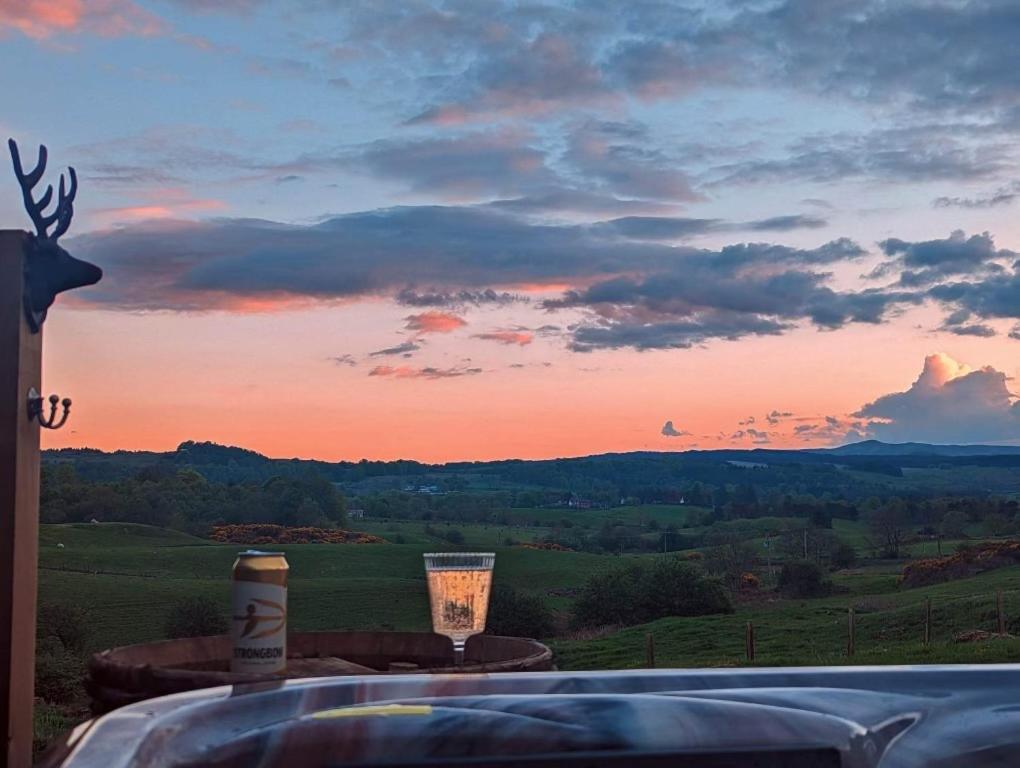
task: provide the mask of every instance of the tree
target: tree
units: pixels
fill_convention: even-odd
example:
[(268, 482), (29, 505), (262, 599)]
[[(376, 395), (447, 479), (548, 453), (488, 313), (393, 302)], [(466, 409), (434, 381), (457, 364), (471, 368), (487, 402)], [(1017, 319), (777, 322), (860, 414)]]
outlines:
[(644, 623), (668, 616), (696, 616), (732, 612), (733, 608), (725, 591), (719, 583), (706, 577), (677, 557), (655, 558), (652, 563), (636, 562), (611, 571), (590, 576), (574, 604), (574, 626), (585, 627), (612, 625), (627, 626)]
[(830, 562), (833, 568), (840, 569), (853, 567), (856, 563), (857, 559), (857, 553), (855, 547), (844, 541), (838, 540), (835, 546), (830, 553)]
[(820, 597), (828, 594), (831, 590), (831, 584), (823, 579), (822, 570), (815, 562), (803, 561), (792, 561), (784, 564), (780, 573), (778, 588), (780, 592), (789, 597), (796, 598)]
[(866, 521), (870, 529), (884, 544), (883, 554), (887, 557), (898, 558), (901, 544), (910, 523), (908, 512), (903, 500), (897, 497), (867, 512)]
[(943, 535), (953, 538), (963, 537), (965, 528), (969, 521), (966, 514), (960, 510), (949, 510), (943, 517), (940, 525), (940, 529)]
[(542, 598), (538, 596), (519, 592), (509, 586), (497, 585), (491, 593), (485, 633), (503, 636), (541, 638), (552, 636), (555, 631), (553, 616), (550, 610)]

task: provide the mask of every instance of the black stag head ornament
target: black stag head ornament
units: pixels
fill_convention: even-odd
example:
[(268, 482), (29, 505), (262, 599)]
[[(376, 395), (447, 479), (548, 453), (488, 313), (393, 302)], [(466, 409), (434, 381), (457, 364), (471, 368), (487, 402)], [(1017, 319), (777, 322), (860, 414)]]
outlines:
[(33, 189), (40, 181), (45, 171), (47, 159), (47, 147), (40, 145), (37, 164), (31, 172), (25, 174), (16, 142), (10, 138), (9, 145), (15, 173), (22, 191), (25, 207), (36, 229), (35, 234), (30, 234), (25, 262), (25, 314), (32, 332), (38, 332), (57, 294), (64, 291), (97, 283), (103, 275), (101, 269), (95, 265), (73, 257), (58, 245), (58, 240), (67, 230), (73, 217), (73, 204), (77, 190), (77, 178), (74, 168), (69, 168), (69, 186), (65, 188), (65, 177), (61, 173), (56, 208), (49, 214), (43, 213), (53, 198), (53, 188), (50, 184), (38, 200), (34, 199)]

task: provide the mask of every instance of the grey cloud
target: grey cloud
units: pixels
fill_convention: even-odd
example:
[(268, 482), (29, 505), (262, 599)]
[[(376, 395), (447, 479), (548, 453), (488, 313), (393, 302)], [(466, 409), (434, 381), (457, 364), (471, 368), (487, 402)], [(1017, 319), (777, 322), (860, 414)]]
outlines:
[(809, 229), (825, 227), (828, 223), (826, 219), (815, 216), (799, 214), (795, 215), (778, 216), (748, 223), (747, 228), (756, 231), (790, 231), (798, 229)]
[(720, 166), (714, 172), (718, 177), (712, 184), (772, 183), (799, 180), (822, 183), (858, 178), (876, 178), (898, 183), (946, 180), (972, 180), (992, 177), (1010, 166), (1011, 156), (1008, 145), (983, 143), (976, 147), (960, 126), (929, 125), (908, 129), (878, 130), (858, 135), (849, 134), (808, 136), (790, 146), (786, 156), (772, 159), (758, 158)]
[(331, 358), (331, 360), (337, 365), (353, 367), (358, 365), (357, 360), (350, 354), (345, 354)]
[(997, 335), (995, 329), (986, 324), (970, 324), (968, 325), (945, 325), (942, 329), (956, 335), (965, 336), (973, 336), (985, 338), (992, 337)]
[(1020, 318), (1020, 270), (1014, 265), (1013, 274), (1002, 272), (978, 281), (946, 283), (929, 289), (929, 295), (943, 303), (948, 307), (956, 307), (956, 311), (976, 314), (982, 318)]
[(737, 340), (749, 335), (778, 335), (792, 326), (766, 318), (750, 315), (737, 315), (730, 313), (711, 313), (707, 316), (689, 320), (663, 321), (652, 324), (633, 322), (613, 322), (600, 325), (581, 325), (574, 330), (573, 339), (568, 347), (574, 352), (591, 352), (597, 349), (615, 349), (630, 347), (639, 350), (664, 349), (685, 349), (715, 339)]
[(450, 124), (462, 122), (495, 113), (510, 116), (533, 116), (574, 103), (589, 104), (607, 99), (612, 95), (598, 69), (588, 57), (581, 39), (557, 34), (543, 33), (530, 40), (518, 40), (508, 45), (490, 47), (486, 56), (479, 56), (461, 77), (461, 82), (467, 85), (469, 92), (457, 101), (435, 104), (413, 118), (410, 123)]
[(435, 138), (412, 141), (380, 141), (363, 148), (352, 162), (355, 167), (363, 167), (379, 177), (397, 179), (408, 182), (412, 190), (434, 192), (461, 197), (474, 197), (518, 193), (527, 189), (547, 186), (554, 181), (554, 176), (545, 165), (545, 153), (528, 145), (528, 136), (519, 133), (505, 132), (501, 133), (478, 133), (449, 138)]
[(765, 416), (766, 421), (771, 425), (775, 425), (785, 418), (789, 418), (793, 416), (793, 412), (781, 412), (775, 409)]
[(436, 288), (426, 291), (419, 291), (412, 288), (404, 288), (395, 297), (398, 302), (407, 306), (457, 308), (469, 305), (479, 306), (484, 305), (495, 305), (502, 306), (518, 303), (527, 303), (531, 300), (524, 295), (508, 292), (498, 292), (490, 288), (479, 290), (446, 291)]
[(1014, 325), (1009, 334), (1009, 338), (1014, 339), (1020, 341), (1020, 322), (1019, 324)]
[(412, 353), (421, 349), (421, 344), (413, 341), (407, 341), (400, 344), (390, 347), (374, 351), (368, 354), (370, 357), (391, 356), (399, 355), (406, 357), (410, 357)]
[(552, 213), (577, 212), (603, 216), (614, 216), (624, 214), (656, 214), (672, 212), (674, 205), (654, 201), (634, 199), (562, 186), (536, 192), (516, 198), (496, 200), (486, 204), (490, 207), (521, 214), (538, 214), (547, 215)]
[(223, 219), (200, 222), (151, 222), (80, 236), (72, 241), (74, 252), (107, 268), (108, 280), (81, 293), (81, 300), (119, 309), (196, 311), (240, 307), (254, 298), (261, 304), (300, 298), (324, 300), (395, 294), (399, 301), (417, 307), (456, 307), (517, 302), (516, 295), (493, 288), (525, 283), (586, 285), (540, 305), (547, 310), (576, 309), (582, 319), (563, 334), (571, 348), (586, 352), (598, 347), (683, 348), (713, 339), (737, 339), (747, 335), (778, 334), (804, 320), (829, 329), (853, 322), (879, 323), (900, 306), (921, 302), (925, 294), (877, 289), (843, 293), (828, 287), (829, 274), (816, 268), (859, 258), (865, 252), (850, 240), (838, 239), (809, 250), (756, 242), (729, 246), (716, 251), (604, 236), (608, 225), (560, 225), (529, 222), (482, 207), (430, 207), (377, 210), (334, 217), (313, 225), (287, 225), (258, 220)]
[(1020, 182), (1014, 182), (1009, 185), (983, 196), (965, 198), (956, 196), (952, 197), (944, 196), (935, 199), (932, 204), (937, 208), (958, 207), (968, 209), (984, 209), (1011, 204), (1020, 194)]
[[(893, 237), (878, 243), (885, 255), (895, 258), (893, 265), (903, 269), (900, 278), (901, 285), (916, 286), (931, 284), (951, 275), (968, 274), (1000, 270), (999, 261), (1015, 259), (1018, 254), (1006, 249), (996, 249), (992, 237), (987, 232), (967, 238), (964, 232), (956, 230), (946, 239), (918, 242), (907, 242)], [(882, 269), (886, 272), (890, 267), (886, 265)]]
[(668, 437), (678, 437), (687, 436), (691, 434), (690, 432), (683, 430), (679, 430), (675, 428), (673, 423), (671, 420), (667, 420), (661, 430), (661, 435)]
[(655, 147), (644, 134), (644, 126), (598, 121), (590, 121), (576, 127), (570, 136), (564, 158), (577, 172), (603, 187), (608, 192), (626, 197), (656, 200), (686, 201), (697, 200), (702, 196), (693, 190), (690, 181), (676, 160)]

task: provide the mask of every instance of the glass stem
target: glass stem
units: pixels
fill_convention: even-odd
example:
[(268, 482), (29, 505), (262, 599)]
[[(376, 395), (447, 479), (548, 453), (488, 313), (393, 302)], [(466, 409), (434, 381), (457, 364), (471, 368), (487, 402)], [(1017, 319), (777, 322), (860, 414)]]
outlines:
[(453, 640), (454, 652), (454, 665), (458, 667), (462, 666), (464, 662), (465, 641), (461, 640)]

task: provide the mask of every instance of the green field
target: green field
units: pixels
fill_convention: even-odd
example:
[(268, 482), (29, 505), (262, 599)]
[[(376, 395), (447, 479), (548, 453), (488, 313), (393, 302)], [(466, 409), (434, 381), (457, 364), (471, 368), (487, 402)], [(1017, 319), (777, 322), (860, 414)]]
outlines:
[[(194, 594), (206, 595), (228, 604), (230, 568), (241, 546), (213, 544), (178, 533), (127, 524), (73, 525), (43, 525), (40, 540), (40, 601), (72, 603), (88, 610), (94, 649), (163, 638), (164, 619), (175, 600)], [(359, 545), (304, 544), (285, 547), (291, 569), (289, 593), (291, 627), (296, 630), (351, 629), (427, 630), (430, 626), (422, 553), (434, 549), (454, 549), (447, 542)], [(556, 609), (567, 610), (567, 598), (548, 596), (550, 590), (580, 586), (589, 574), (618, 562), (620, 558), (577, 553), (538, 551), (515, 547), (497, 547), (495, 579), (525, 591), (543, 594)]]
[[(857, 662), (866, 663), (917, 661), (1003, 660), (1020, 658), (1020, 641), (1001, 640), (964, 644), (949, 643), (955, 633), (969, 629), (995, 630), (995, 590), (1004, 591), (1007, 617), (1020, 617), (1020, 566), (923, 589), (905, 590), (896, 585), (901, 563), (864, 566), (832, 575), (842, 594), (813, 600), (783, 600), (766, 591), (738, 605), (734, 615), (665, 619), (647, 625), (580, 636), (549, 638), (561, 669), (642, 667), (647, 633), (653, 633), (659, 666), (729, 665), (743, 663), (746, 621), (755, 625), (758, 664), (804, 664), (845, 662), (847, 607), (855, 606)], [(40, 599), (44, 602), (71, 603), (87, 609), (93, 649), (163, 638), (164, 621), (174, 601), (198, 593), (228, 603), (230, 569), (239, 546), (215, 544), (176, 532), (134, 524), (44, 525), (40, 537)], [(405, 544), (353, 545), (305, 544), (286, 547), (291, 569), (289, 602), (293, 630), (339, 629), (427, 630), (430, 626), (421, 554), (432, 549), (454, 549), (447, 542), (423, 534), (423, 523), (368, 523), (360, 527), (390, 536), (395, 524), (405, 536)], [(606, 555), (541, 551), (497, 545), (512, 527), (459, 525), (468, 546), (492, 548), (497, 554), (495, 580), (542, 596), (564, 619), (570, 610), (569, 589), (579, 587), (591, 573), (613, 567), (630, 558), (661, 555)], [(930, 596), (933, 607), (933, 645), (922, 648), (924, 601)], [(857, 524), (838, 521), (837, 533), (851, 540), (862, 531)]]

